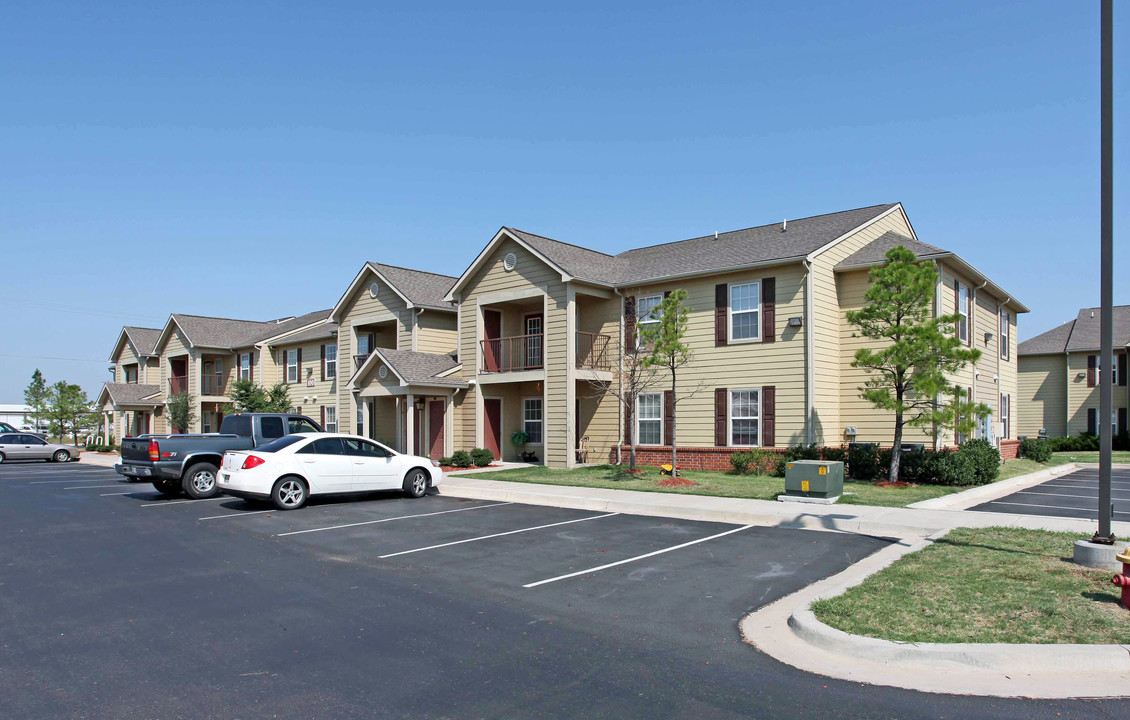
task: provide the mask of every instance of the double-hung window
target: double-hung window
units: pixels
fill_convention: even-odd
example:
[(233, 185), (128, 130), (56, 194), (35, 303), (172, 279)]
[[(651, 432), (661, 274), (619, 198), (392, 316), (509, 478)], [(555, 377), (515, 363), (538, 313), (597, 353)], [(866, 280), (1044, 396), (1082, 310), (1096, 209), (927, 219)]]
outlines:
[(523, 430), (528, 437), (527, 444), (534, 445), (543, 445), (543, 403), (542, 398), (525, 398), (523, 402)]
[(752, 282), (751, 283), (733, 284), (729, 286), (729, 337), (730, 341), (756, 340), (760, 339), (760, 282)]
[(660, 319), (657, 313), (657, 309), (663, 298), (661, 294), (642, 295), (637, 300), (636, 310), (637, 320), (637, 349), (643, 344), (643, 332), (644, 328), (655, 326), (659, 323)]
[(1119, 384), (1118, 367), (1115, 356), (1111, 356), (1108, 360), (1109, 364), (1107, 365), (1111, 370), (1111, 382), (1112, 386), (1116, 386)]
[(755, 389), (730, 390), (729, 425), (730, 445), (735, 446), (760, 446), (760, 391)]
[(1001, 439), (1005, 440), (1009, 438), (1010, 430), (1010, 396), (1006, 394), (1001, 394), (1000, 399), (1000, 418), (1002, 425)]
[(957, 297), (957, 313), (959, 317), (956, 327), (957, 335), (958, 339), (968, 344), (970, 339), (969, 329), (970, 305), (970, 291), (967, 286), (959, 282), (955, 281), (955, 290)]
[(327, 380), (336, 378), (337, 354), (337, 344), (327, 344), (325, 347), (325, 377)]
[(239, 378), (243, 380), (249, 380), (251, 377), (251, 353), (246, 353), (238, 355), (239, 369)]
[(1002, 308), (1000, 312), (999, 342), (1000, 346), (1000, 359), (1009, 360), (1010, 346), (1010, 315), (1007, 309)]
[(337, 408), (332, 405), (326, 405), (326, 432), (337, 432)]
[(286, 350), (286, 382), (291, 383), (297, 383), (299, 380), (298, 353), (297, 349)]
[(648, 393), (639, 395), (637, 402), (638, 409), (637, 416), (637, 442), (641, 445), (663, 445), (663, 422), (662, 393)]

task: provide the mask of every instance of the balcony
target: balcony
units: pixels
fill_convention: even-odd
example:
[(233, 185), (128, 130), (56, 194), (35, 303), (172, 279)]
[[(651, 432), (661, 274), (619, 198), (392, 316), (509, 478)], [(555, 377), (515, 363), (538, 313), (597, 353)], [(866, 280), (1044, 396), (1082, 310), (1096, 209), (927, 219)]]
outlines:
[(206, 396), (222, 396), (226, 395), (227, 375), (204, 375), (201, 379), (201, 395)]
[(533, 334), (481, 340), (482, 366), (480, 372), (491, 373), (537, 370), (544, 368), (544, 334)]
[(358, 371), (369, 357), (371, 353), (367, 353), (363, 354), (353, 355), (354, 368), (354, 372)]
[(614, 360), (609, 352), (610, 336), (601, 334), (586, 332), (577, 332), (575, 340), (576, 350), (575, 354), (576, 368), (585, 369), (611, 371), (614, 366)]
[(170, 396), (188, 392), (188, 376), (174, 376), (169, 377), (169, 392)]

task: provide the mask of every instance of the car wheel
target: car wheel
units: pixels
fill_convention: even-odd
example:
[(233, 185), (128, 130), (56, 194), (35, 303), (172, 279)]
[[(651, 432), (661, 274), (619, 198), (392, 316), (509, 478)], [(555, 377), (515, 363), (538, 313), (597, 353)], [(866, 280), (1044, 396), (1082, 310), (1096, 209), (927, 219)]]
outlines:
[(410, 471), (405, 478), (403, 486), (403, 490), (409, 497), (418, 498), (425, 495), (429, 485), (429, 475), (423, 470), (418, 468)]
[(66, 462), (70, 460), (70, 453), (65, 450), (59, 450), (54, 453), (52, 457), (52, 461), (59, 463)]
[(193, 499), (206, 499), (214, 496), (219, 492), (216, 481), (217, 467), (209, 463), (201, 462), (190, 467), (182, 479), (183, 490)]
[(159, 480), (152, 483), (156, 490), (166, 497), (175, 497), (180, 495), (182, 490), (181, 483), (173, 480)]
[(292, 510), (300, 508), (305, 504), (307, 497), (307, 489), (305, 483), (299, 478), (292, 476), (280, 478), (272, 488), (271, 498), (277, 508), (281, 510)]
[(0, 463), (2, 463), (6, 460), (6, 456), (1, 452), (0, 453)]

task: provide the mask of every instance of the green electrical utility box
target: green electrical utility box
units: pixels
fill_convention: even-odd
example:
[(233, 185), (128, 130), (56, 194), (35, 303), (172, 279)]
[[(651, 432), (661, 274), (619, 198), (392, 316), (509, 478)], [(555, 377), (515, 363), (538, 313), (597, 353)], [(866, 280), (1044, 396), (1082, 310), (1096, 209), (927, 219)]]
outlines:
[(823, 499), (835, 499), (843, 494), (844, 464), (840, 462), (809, 460), (796, 460), (786, 464), (785, 485), (787, 497)]

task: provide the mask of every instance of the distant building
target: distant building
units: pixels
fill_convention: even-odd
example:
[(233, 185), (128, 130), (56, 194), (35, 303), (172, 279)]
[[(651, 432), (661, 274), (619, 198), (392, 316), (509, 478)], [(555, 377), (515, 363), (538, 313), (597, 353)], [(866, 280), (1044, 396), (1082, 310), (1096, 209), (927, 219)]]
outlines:
[(8, 424), (20, 429), (33, 429), (33, 425), (34, 421), (31, 415), (32, 410), (29, 406), (22, 404), (0, 404), (0, 421)]

